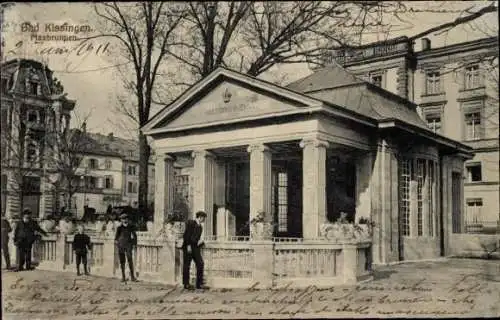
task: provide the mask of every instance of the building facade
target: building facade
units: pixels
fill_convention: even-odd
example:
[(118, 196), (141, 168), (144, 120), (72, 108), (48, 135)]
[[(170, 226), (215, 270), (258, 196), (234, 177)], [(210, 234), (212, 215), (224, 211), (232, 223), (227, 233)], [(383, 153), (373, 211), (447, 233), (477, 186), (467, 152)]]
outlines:
[(192, 191), (192, 213), (203, 209), (208, 215), (205, 227), (207, 237), (215, 237), (217, 241), (239, 236), (243, 240), (257, 232), (252, 220), (264, 211), (264, 222), (271, 225), (274, 239), (296, 239), (298, 249), (307, 251), (308, 243), (330, 243), (324, 230), (346, 212), (348, 220), (357, 222), (361, 217), (371, 219), (375, 225), (372, 250), (374, 263), (429, 258), (449, 254), (449, 236), (454, 225), (462, 224), (463, 180), (464, 161), (472, 157), (471, 148), (459, 142), (434, 133), (418, 115), (415, 104), (354, 76), (338, 65), (332, 65), (285, 87), (279, 86), (222, 68), (216, 70), (181, 95), (175, 102), (158, 113), (141, 130), (153, 140), (152, 147), (156, 154), (155, 224), (162, 225), (168, 213), (174, 209), (179, 189), (178, 168)]
[[(120, 206), (127, 205), (135, 207), (138, 201), (139, 167), (139, 150), (137, 141), (116, 137), (111, 133), (107, 135), (87, 132), (86, 136), (91, 142), (86, 149), (84, 156), (77, 174), (80, 178), (80, 189), (74, 194), (72, 203), (74, 207), (72, 209), (79, 216), (83, 215), (83, 209), (85, 205), (96, 210), (97, 213), (105, 213), (109, 205), (113, 206)], [(154, 163), (152, 159), (148, 174), (149, 186), (148, 198), (152, 203), (154, 196)]]
[(331, 58), (357, 75), (374, 84), (410, 100), (418, 105), (418, 113), (431, 129), (441, 135), (463, 142), (473, 148), (475, 156), (465, 163), (464, 179), (465, 185), (464, 203), (465, 225), (456, 226), (456, 230), (467, 231), (470, 226), (476, 228), (482, 226), (495, 228), (500, 219), (499, 196), (499, 151), (498, 50), (498, 37), (493, 37), (436, 48), (432, 48), (430, 40), (425, 38), (421, 42), (421, 50), (414, 52), (414, 43), (403, 37), (388, 41), (370, 44), (355, 50), (340, 50), (332, 53)]
[(57, 146), (56, 137), (60, 137), (68, 132), (72, 110), (75, 106), (75, 101), (67, 99), (62, 86), (48, 67), (37, 61), (26, 59), (17, 59), (1, 63), (1, 121), (2, 215), (9, 217), (19, 216), (23, 208), (29, 208), (37, 217), (52, 213), (55, 197), (56, 197), (51, 179), (57, 175), (57, 168), (53, 166), (50, 160), (57, 152)]

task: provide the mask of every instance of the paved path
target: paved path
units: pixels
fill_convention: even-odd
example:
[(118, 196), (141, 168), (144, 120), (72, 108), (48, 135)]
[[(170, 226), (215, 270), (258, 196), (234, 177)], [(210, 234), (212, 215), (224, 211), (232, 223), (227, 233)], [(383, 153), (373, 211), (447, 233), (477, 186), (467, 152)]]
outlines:
[(429, 317), (442, 315), (463, 317), (500, 316), (500, 261), (452, 259), (443, 261), (410, 263), (376, 268), (375, 280), (355, 287), (334, 287), (323, 291), (313, 287), (298, 290), (289, 288), (256, 291), (251, 289), (231, 290), (212, 290), (205, 292), (187, 292), (179, 288), (142, 282), (122, 284), (119, 280), (90, 276), (78, 277), (74, 274), (43, 271), (8, 272), (2, 273), (3, 319), (159, 319), (172, 318), (191, 319), (203, 317), (208, 318), (249, 318), (264, 317), (268, 318), (341, 317)]

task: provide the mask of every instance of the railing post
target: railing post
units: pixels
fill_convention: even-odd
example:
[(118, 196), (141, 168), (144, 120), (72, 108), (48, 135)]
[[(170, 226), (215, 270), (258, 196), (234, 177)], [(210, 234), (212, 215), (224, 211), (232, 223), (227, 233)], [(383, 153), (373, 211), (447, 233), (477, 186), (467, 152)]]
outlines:
[(66, 234), (64, 233), (58, 233), (57, 236), (56, 244), (56, 248), (55, 267), (57, 271), (63, 271), (65, 268), (65, 264), (66, 258), (65, 254), (66, 254), (65, 246), (66, 242)]
[(159, 255), (163, 258), (160, 264), (160, 270), (159, 270), (161, 281), (171, 285), (175, 285), (176, 281), (176, 260), (176, 256), (177, 252), (174, 239), (168, 240), (170, 239), (162, 239), (163, 245)]
[(354, 244), (343, 244), (342, 252), (343, 256), (343, 276), (344, 284), (355, 284), (357, 280), (357, 269), (358, 271), (357, 262), (357, 246)]
[(103, 276), (112, 277), (114, 276), (115, 260), (114, 262), (115, 256), (115, 249), (114, 238), (110, 236), (106, 236), (104, 239), (103, 244), (103, 264), (101, 268), (99, 268), (99, 273)]
[(254, 250), (254, 259), (253, 280), (257, 288), (271, 288), (273, 285), (274, 261), (274, 244), (272, 241), (260, 240), (255, 240), (251, 242)]

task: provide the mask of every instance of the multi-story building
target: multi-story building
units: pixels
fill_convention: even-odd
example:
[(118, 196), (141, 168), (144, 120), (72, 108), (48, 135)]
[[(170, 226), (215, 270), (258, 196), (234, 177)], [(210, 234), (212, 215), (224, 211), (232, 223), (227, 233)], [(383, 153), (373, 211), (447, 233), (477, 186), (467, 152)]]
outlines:
[[(475, 222), (496, 224), (500, 217), (499, 200), (499, 139), (498, 62), (498, 38), (494, 37), (435, 48), (431, 48), (431, 41), (425, 37), (421, 41), (421, 51), (414, 51), (414, 43), (404, 36), (393, 40), (368, 44), (360, 48), (348, 50), (337, 50), (329, 57), (355, 74), (393, 93), (397, 94), (418, 104), (418, 112), (432, 130), (447, 137), (462, 141), (474, 148), (475, 157), (465, 163), (464, 217), (463, 221), (468, 224)], [(455, 230), (465, 231), (462, 225), (456, 225)]]
[[(80, 217), (83, 213), (83, 208), (85, 205), (96, 210), (96, 212), (101, 213), (105, 212), (108, 206), (127, 205), (136, 206), (138, 202), (139, 170), (139, 147), (137, 141), (116, 137), (111, 133), (107, 135), (86, 132), (86, 136), (92, 142), (85, 149), (85, 154), (77, 173), (80, 177), (82, 188), (74, 195), (73, 208)], [(154, 194), (154, 166), (152, 161), (148, 173), (149, 186), (148, 199), (153, 200)]]
[(46, 66), (39, 62), (27, 59), (17, 59), (1, 63), (1, 169), (2, 215), (12, 217), (20, 214), (22, 208), (30, 208), (35, 215), (40, 216), (51, 213), (54, 205), (55, 194), (51, 178), (56, 176), (58, 170), (49, 159), (57, 153), (57, 146), (56, 137), (60, 137), (68, 132), (72, 110), (75, 106), (75, 101), (67, 99), (62, 86), (53, 76), (53, 72)]

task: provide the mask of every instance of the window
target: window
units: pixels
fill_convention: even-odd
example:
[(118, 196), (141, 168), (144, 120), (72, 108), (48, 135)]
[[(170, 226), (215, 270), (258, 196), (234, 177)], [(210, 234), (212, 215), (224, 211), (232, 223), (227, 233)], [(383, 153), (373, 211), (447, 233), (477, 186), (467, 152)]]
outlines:
[(416, 175), (417, 181), (417, 235), (422, 237), (423, 233), (423, 190), (425, 178), (426, 166), (426, 160), (422, 159), (417, 159), (417, 177)]
[(481, 214), (483, 203), (483, 202), (481, 198), (474, 198), (472, 199), (468, 199), (466, 200), (467, 206), (467, 210), (466, 215), (468, 223), (469, 222), (473, 222), (478, 223), (476, 222), (481, 222), (482, 219)]
[(32, 164), (38, 161), (38, 152), (39, 152), (37, 143), (33, 141), (29, 141), (27, 145), (26, 152), (26, 161), (30, 164)]
[(98, 160), (96, 159), (89, 159), (88, 166), (91, 169), (98, 169)]
[(111, 160), (107, 159), (105, 161), (105, 168), (107, 169), (111, 169), (112, 165), (112, 164)]
[(35, 81), (26, 81), (26, 92), (32, 95), (41, 95), (41, 84)]
[(3, 109), (2, 108), (0, 117), (1, 119), (1, 123), (0, 128), (3, 128), (0, 130), (1, 138), (1, 152), (0, 150), (2, 160), (6, 159), (7, 157), (9, 138), (9, 134), (8, 132), (10, 131), (8, 127), (8, 111), (7, 109)]
[(7, 92), (9, 88), (8, 89), (8, 84), (9, 82), (7, 78), (2, 78), (1, 81), (1, 87), (2, 93), (6, 93)]
[(189, 203), (189, 175), (176, 175), (175, 178), (175, 194), (183, 199), (188, 203)]
[(476, 163), (474, 164), (469, 164), (466, 166), (467, 170), (467, 181), (470, 182), (478, 182), (482, 181), (482, 174), (481, 165), (480, 163)]
[(134, 151), (129, 151), (129, 155), (130, 157), (134, 157)]
[(479, 112), (473, 112), (465, 114), (466, 136), (466, 140), (476, 140), (481, 139), (481, 113)]
[(39, 121), (39, 114), (37, 110), (28, 110), (27, 113), (27, 121), (31, 123), (38, 123)]
[(1, 213), (2, 217), (4, 217), (6, 212), (7, 191), (7, 175), (2, 174), (1, 177)]
[(433, 72), (428, 72), (426, 75), (426, 93), (429, 94), (436, 94), (441, 93), (441, 85), (440, 72), (438, 71), (431, 71)]
[(428, 167), (428, 221), (428, 235), (432, 237), (434, 235), (433, 231), (434, 225), (434, 201), (435, 179), (434, 175), (435, 173), (435, 169), (434, 171), (435, 166), (434, 162), (430, 161), (429, 160)]
[(108, 189), (112, 189), (113, 187), (113, 180), (112, 176), (106, 176), (105, 179), (105, 188)]
[(129, 165), (128, 168), (128, 175), (136, 175), (136, 166)]
[(288, 177), (286, 171), (282, 171), (280, 172), (276, 172), (274, 179), (274, 191), (272, 197), (274, 212), (276, 213), (278, 228), (278, 232), (288, 232), (288, 192)]
[(479, 66), (478, 65), (474, 65), (466, 68), (465, 71), (464, 88), (467, 89), (472, 89), (477, 88), (481, 85), (480, 80)]
[(135, 182), (130, 182), (129, 180), (128, 185), (128, 190), (127, 188), (128, 193), (137, 193), (137, 183)]
[(383, 75), (380, 73), (372, 73), (374, 74), (370, 74), (370, 82), (375, 85), (381, 87), (383, 86)]
[(430, 130), (431, 130), (435, 133), (441, 133), (441, 116), (439, 115), (427, 115), (426, 118), (427, 124)]
[(403, 236), (410, 236), (410, 185), (412, 169), (412, 161), (409, 159), (401, 159), (399, 164), (400, 170), (400, 203), (401, 227)]

